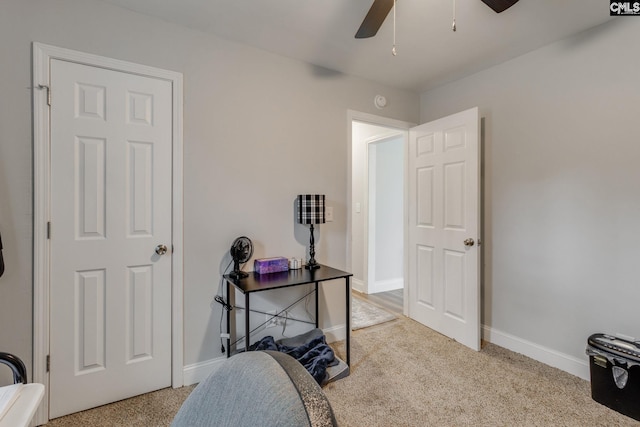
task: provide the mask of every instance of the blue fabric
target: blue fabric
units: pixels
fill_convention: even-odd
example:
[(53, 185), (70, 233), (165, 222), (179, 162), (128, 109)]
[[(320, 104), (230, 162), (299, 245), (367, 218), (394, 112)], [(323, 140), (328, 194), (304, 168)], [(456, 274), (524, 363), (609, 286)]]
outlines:
[(249, 350), (252, 351), (269, 350), (282, 352), (289, 355), (300, 362), (313, 377), (319, 385), (325, 381), (327, 367), (331, 365), (335, 360), (335, 355), (331, 347), (326, 344), (324, 334), (299, 346), (285, 346), (276, 342), (272, 336), (265, 337), (252, 345)]

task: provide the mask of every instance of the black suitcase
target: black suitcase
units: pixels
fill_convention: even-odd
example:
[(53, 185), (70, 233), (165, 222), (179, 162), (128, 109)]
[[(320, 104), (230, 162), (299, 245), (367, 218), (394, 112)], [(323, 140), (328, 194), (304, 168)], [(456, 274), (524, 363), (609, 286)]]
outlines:
[(590, 360), (590, 370), (592, 398), (598, 402), (625, 415), (640, 421), (640, 342), (632, 342), (601, 333), (591, 335), (588, 339), (588, 344), (586, 352)]

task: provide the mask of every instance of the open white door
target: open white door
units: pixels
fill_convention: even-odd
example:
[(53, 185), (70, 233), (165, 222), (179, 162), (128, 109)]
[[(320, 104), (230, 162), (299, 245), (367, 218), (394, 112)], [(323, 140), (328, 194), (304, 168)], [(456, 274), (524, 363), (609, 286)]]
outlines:
[(480, 350), (480, 254), (479, 250), (480, 200), (479, 113), (477, 107), (411, 129), (409, 134), (408, 167), (408, 276), (409, 316), (427, 326), (475, 350)]

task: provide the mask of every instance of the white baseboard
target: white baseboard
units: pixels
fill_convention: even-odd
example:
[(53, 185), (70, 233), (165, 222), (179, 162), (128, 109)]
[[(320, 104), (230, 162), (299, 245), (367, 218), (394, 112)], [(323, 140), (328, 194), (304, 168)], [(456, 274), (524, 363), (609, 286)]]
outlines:
[(226, 360), (226, 356), (221, 357), (185, 366), (183, 369), (184, 386), (187, 386), (198, 383), (205, 379), (213, 372)]
[(365, 286), (363, 281), (358, 279), (352, 278), (351, 282), (352, 288), (352, 289), (361, 293), (365, 293)]
[(587, 361), (579, 359), (574, 357), (520, 338), (483, 325), (482, 330), (483, 339), (491, 343), (515, 352), (521, 354), (548, 365), (559, 369), (586, 380), (590, 380), (589, 366)]
[(385, 280), (376, 282), (372, 284), (367, 288), (362, 280), (357, 279), (353, 278), (351, 282), (352, 286), (352, 289), (361, 293), (372, 293), (385, 292), (404, 288), (404, 279), (401, 277), (398, 278)]
[(336, 326), (325, 329), (322, 330), (325, 335), (326, 341), (329, 345), (334, 342), (345, 340), (346, 336), (346, 324), (342, 324)]
[[(576, 358), (520, 338), (483, 325), (482, 330), (483, 339), (491, 343), (515, 352), (564, 371), (588, 381), (590, 380), (589, 366), (587, 361)], [(183, 367), (184, 386), (198, 383), (203, 380), (218, 368), (226, 360), (226, 356), (217, 358)], [(343, 324), (332, 327), (323, 330), (327, 343), (331, 343), (344, 340), (346, 336), (346, 328)]]
[[(183, 369), (183, 380), (184, 386), (187, 386), (199, 383), (220, 367), (223, 362), (227, 359), (225, 355), (217, 358), (185, 366)], [(346, 336), (346, 329), (345, 324), (342, 324), (323, 330), (328, 344), (331, 343), (344, 340)]]
[(401, 289), (404, 287), (404, 280), (401, 276), (397, 278), (379, 281), (377, 281), (369, 286), (369, 293), (371, 294), (381, 292), (386, 292), (394, 290)]

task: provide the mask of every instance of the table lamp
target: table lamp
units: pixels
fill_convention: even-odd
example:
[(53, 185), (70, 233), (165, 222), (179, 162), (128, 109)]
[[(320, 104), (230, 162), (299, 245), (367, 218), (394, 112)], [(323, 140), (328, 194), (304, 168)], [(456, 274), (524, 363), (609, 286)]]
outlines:
[(305, 268), (312, 270), (319, 268), (320, 266), (315, 260), (314, 237), (314, 224), (321, 224), (326, 222), (325, 217), (325, 195), (309, 194), (305, 195), (298, 195), (298, 223), (310, 225), (310, 258)]

